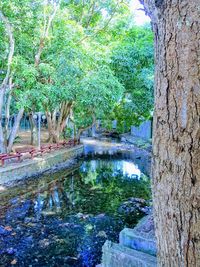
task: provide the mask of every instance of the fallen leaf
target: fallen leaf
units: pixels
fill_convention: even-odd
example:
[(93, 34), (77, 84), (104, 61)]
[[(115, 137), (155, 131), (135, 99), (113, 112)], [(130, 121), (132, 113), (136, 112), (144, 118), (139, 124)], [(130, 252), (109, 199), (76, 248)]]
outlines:
[(15, 259), (10, 263), (13, 265), (15, 265), (17, 262), (17, 260)]
[(12, 231), (12, 228), (9, 226), (5, 226), (4, 228), (8, 231)]

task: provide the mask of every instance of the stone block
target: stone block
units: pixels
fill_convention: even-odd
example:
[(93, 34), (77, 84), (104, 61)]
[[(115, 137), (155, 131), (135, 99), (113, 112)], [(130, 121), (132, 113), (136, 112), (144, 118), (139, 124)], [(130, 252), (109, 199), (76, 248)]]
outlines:
[(133, 249), (140, 251), (156, 256), (156, 245), (153, 220), (152, 214), (142, 219), (137, 226), (133, 229), (126, 228), (124, 229), (120, 232), (119, 243), (124, 246)]
[(153, 256), (142, 252), (125, 247), (119, 244), (116, 244), (110, 241), (106, 241), (106, 242), (103, 247), (102, 266), (103, 267), (156, 267), (157, 265), (156, 257)]

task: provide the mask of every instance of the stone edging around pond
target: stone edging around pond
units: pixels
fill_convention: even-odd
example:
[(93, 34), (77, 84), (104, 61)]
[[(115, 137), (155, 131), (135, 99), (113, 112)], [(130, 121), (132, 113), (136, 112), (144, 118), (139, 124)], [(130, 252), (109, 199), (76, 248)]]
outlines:
[(0, 167), (0, 185), (11, 182), (11, 181), (25, 179), (23, 178), (28, 178), (36, 175), (41, 174), (53, 168), (57, 165), (61, 164), (67, 161), (68, 160), (75, 158), (79, 156), (83, 153), (83, 145), (81, 145), (74, 147), (55, 151), (50, 154), (43, 155), (42, 157), (35, 157), (34, 159), (26, 160), (20, 163), (11, 164), (7, 166), (3, 167)]

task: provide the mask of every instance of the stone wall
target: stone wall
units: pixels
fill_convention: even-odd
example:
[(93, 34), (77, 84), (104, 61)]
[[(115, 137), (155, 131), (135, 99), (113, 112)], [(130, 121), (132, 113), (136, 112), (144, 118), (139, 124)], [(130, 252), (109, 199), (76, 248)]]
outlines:
[(0, 184), (4, 184), (9, 182), (12, 181), (27, 178), (35, 175), (40, 174), (48, 170), (49, 170), (57, 165), (61, 164), (66, 161), (76, 157), (82, 154), (83, 152), (83, 145), (78, 146), (66, 149), (62, 149), (55, 151), (50, 154), (45, 154), (42, 156), (35, 157), (34, 159), (27, 159), (23, 161), (20, 163), (11, 163), (4, 167), (0, 167)]
[(149, 139), (152, 137), (152, 122), (150, 121), (146, 121), (142, 123), (139, 127), (131, 126), (131, 135), (146, 139), (148, 140)]

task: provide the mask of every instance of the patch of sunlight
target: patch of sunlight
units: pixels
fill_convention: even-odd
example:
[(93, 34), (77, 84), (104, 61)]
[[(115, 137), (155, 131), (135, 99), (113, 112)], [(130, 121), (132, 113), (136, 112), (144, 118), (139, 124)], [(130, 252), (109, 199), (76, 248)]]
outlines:
[(130, 176), (135, 175), (139, 176), (137, 177), (140, 178), (141, 174), (141, 172), (136, 165), (135, 165), (131, 162), (126, 161), (122, 161), (123, 169), (123, 174), (126, 175)]
[(2, 186), (0, 186), (0, 192), (6, 191), (6, 187)]

